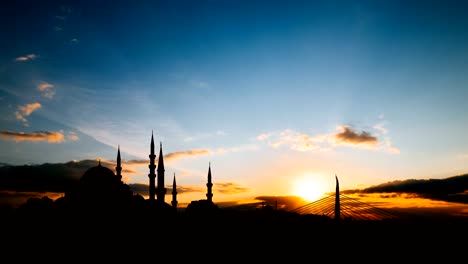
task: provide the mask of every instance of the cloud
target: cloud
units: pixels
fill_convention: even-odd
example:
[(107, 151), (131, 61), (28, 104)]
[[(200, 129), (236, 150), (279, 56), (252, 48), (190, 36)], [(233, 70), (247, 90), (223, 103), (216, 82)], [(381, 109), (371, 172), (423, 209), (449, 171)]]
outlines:
[(79, 180), (86, 170), (97, 165), (97, 162), (92, 160), (85, 160), (78, 162), (72, 161), (65, 163), (55, 163), (57, 164), (46, 163), (39, 165), (34, 165), (4, 166), (0, 167), (0, 186), (0, 190), (5, 191), (34, 192), (64, 192), (68, 189), (70, 185)]
[(36, 102), (35, 103), (27, 104), (23, 106), (19, 106), (19, 108), (25, 116), (28, 116), (33, 112), (42, 107), (42, 105), (40, 103)]
[(362, 145), (366, 145), (373, 146), (377, 145), (378, 141), (377, 137), (372, 135), (371, 133), (367, 131), (363, 131), (359, 132), (348, 126), (338, 126), (337, 130), (340, 131), (332, 135), (332, 137), (334, 140), (335, 144), (341, 144)]
[(78, 141), (79, 139), (79, 138), (76, 134), (75, 132), (69, 132), (69, 134), (67, 136), (68, 139), (74, 141)]
[(203, 140), (208, 139), (214, 137), (221, 136), (225, 136), (226, 134), (224, 131), (220, 130), (217, 131), (213, 133), (208, 133), (200, 134), (192, 136), (189, 136), (183, 139), (185, 142), (189, 142)]
[(37, 86), (37, 89), (41, 92), (43, 96), (47, 98), (52, 99), (55, 94), (54, 85), (51, 84), (46, 82), (43, 82)]
[(33, 60), (37, 58), (39, 56), (35, 54), (27, 54), (29, 55), (17, 57), (15, 60), (16, 61), (24, 61)]
[[(169, 153), (165, 155), (164, 156), (164, 161), (166, 162), (170, 162), (185, 158), (191, 157), (195, 157), (203, 155), (208, 155), (212, 154), (212, 151), (208, 149), (195, 149), (191, 150), (183, 151)], [(143, 160), (131, 160), (125, 161), (125, 164), (130, 165), (145, 165), (145, 166), (149, 164), (149, 159), (145, 159)], [(158, 158), (156, 158), (156, 163), (157, 165)]]
[(165, 155), (164, 157), (165, 161), (172, 161), (187, 157), (194, 157), (204, 155), (208, 155), (212, 154), (212, 151), (208, 149), (195, 149), (193, 150), (183, 151), (177, 152), (173, 152)]
[(7, 140), (10, 140), (18, 142), (24, 141), (39, 142), (46, 141), (49, 143), (60, 143), (64, 142), (64, 137), (63, 133), (59, 132), (45, 131), (40, 131), (32, 133), (18, 132), (4, 131), (0, 131), (0, 137)]
[(412, 194), (412, 197), (418, 197), (449, 202), (455, 202), (468, 204), (468, 179), (468, 174), (449, 177), (444, 179), (413, 179), (393, 181), (373, 186), (359, 190), (343, 190), (342, 194), (358, 194), (381, 193), (393, 194), (395, 193), (399, 195), (404, 194)]
[(262, 133), (255, 138), (259, 141), (265, 141), (273, 148), (278, 148), (284, 146), (296, 151), (305, 152), (321, 152), (333, 150), (334, 148), (344, 146), (348, 147), (366, 149), (376, 151), (376, 150), (394, 154), (400, 153), (399, 149), (393, 146), (391, 140), (388, 135), (388, 131), (384, 126), (383, 122), (382, 122), (372, 127), (376, 131), (359, 131), (347, 125), (338, 125), (335, 133), (310, 135), (290, 129), (286, 129), (280, 132)]
[(226, 194), (233, 194), (244, 193), (250, 191), (250, 189), (239, 185), (236, 183), (230, 182), (226, 182), (224, 183), (217, 183), (213, 184), (215, 185), (216, 192)]
[(235, 146), (227, 148), (218, 148), (215, 152), (216, 154), (220, 154), (233, 153), (240, 152), (253, 151), (258, 150), (259, 147), (257, 145), (253, 144), (245, 144), (243, 145)]
[(27, 124), (27, 119), (24, 118), (24, 117), (20, 112), (16, 111), (15, 114), (16, 119), (17, 119), (25, 123), (26, 126)]
[(270, 135), (268, 134), (261, 134), (257, 136), (257, 140), (262, 141), (268, 139)]
[(36, 102), (35, 103), (27, 104), (23, 106), (20, 106), (18, 107), (19, 111), (16, 111), (15, 114), (16, 119), (21, 121), (23, 122), (25, 126), (29, 126), (28, 121), (25, 117), (26, 116), (28, 116), (33, 112), (42, 107), (42, 106), (40, 103)]
[(268, 140), (269, 145), (274, 148), (278, 148), (286, 144), (290, 149), (302, 152), (311, 151), (324, 151), (329, 150), (318, 143), (324, 142), (326, 135), (322, 135), (310, 136), (304, 133), (301, 133), (290, 129), (286, 129), (278, 133), (261, 134), (257, 136), (257, 140), (264, 141)]

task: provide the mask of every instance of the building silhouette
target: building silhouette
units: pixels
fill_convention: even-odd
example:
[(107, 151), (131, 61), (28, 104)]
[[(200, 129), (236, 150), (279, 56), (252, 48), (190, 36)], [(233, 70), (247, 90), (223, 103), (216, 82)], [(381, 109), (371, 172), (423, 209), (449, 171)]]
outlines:
[[(171, 213), (177, 212), (177, 190), (175, 172), (172, 185), (172, 200), (169, 205), (165, 200), (167, 190), (165, 186), (165, 176), (164, 159), (161, 141), (157, 165), (156, 160), (154, 138), (152, 133), (151, 138), (149, 160), (149, 175), (148, 173), (149, 183), (148, 189), (149, 195), (146, 200), (140, 194), (136, 194), (131, 191), (128, 185), (123, 182), (121, 173), (122, 167), (120, 148), (118, 145), (115, 173), (110, 169), (101, 165), (100, 160), (97, 166), (89, 168), (82, 176), (77, 184), (73, 186), (65, 194), (63, 198), (65, 204), (75, 209), (103, 211), (114, 210), (122, 210), (140, 208), (148, 210)], [(206, 200), (192, 201), (187, 208), (191, 212), (212, 210), (218, 208), (213, 202), (211, 164), (209, 164), (208, 172)]]

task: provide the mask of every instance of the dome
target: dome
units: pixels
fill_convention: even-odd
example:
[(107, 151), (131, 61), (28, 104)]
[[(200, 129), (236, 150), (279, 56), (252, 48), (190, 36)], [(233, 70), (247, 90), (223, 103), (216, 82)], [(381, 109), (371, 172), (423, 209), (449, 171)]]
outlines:
[(90, 183), (94, 185), (104, 185), (114, 181), (117, 180), (116, 176), (112, 170), (106, 167), (101, 166), (100, 162), (99, 161), (99, 165), (91, 168), (86, 171), (81, 178), (80, 181), (85, 184)]

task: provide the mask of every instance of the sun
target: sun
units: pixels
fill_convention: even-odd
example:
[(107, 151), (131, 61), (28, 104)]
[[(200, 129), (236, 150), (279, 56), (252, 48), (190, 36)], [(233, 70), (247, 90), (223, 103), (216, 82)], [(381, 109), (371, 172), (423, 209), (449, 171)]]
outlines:
[(321, 198), (323, 198), (326, 191), (324, 189), (325, 186), (321, 183), (321, 177), (316, 175), (306, 175), (302, 177), (295, 180), (293, 193), (297, 196), (299, 196), (305, 200), (310, 202), (315, 201)]

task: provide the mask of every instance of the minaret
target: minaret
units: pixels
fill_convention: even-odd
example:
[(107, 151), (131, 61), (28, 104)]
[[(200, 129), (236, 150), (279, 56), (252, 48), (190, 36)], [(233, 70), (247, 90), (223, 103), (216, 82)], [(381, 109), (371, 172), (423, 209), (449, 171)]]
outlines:
[(122, 177), (121, 174), (121, 169), (122, 171), (121, 164), (120, 147), (119, 145), (118, 147), (117, 158), (116, 165), (115, 170), (116, 168), (116, 176), (117, 176), (120, 181)]
[(164, 171), (165, 173), (163, 158), (162, 148), (162, 144), (160, 141), (160, 148), (158, 164), (157, 173), (157, 188), (156, 190), (157, 200), (163, 203), (166, 201), (164, 201), (165, 199), (166, 189), (164, 186)]
[(211, 167), (209, 162), (208, 178), (208, 181), (206, 185), (207, 187), (207, 192), (206, 196), (208, 201), (211, 202), (212, 202), (212, 195), (213, 197), (212, 190), (212, 184)]
[(150, 153), (149, 157), (150, 159), (150, 165), (148, 165), (150, 172), (148, 175), (149, 179), (149, 200), (154, 201), (155, 199), (155, 177), (156, 179), (155, 168), (156, 168), (155, 161), (154, 147), (153, 132), (152, 134), (150, 148)]
[(178, 202), (176, 196), (177, 196), (176, 185), (175, 172), (174, 174), (173, 182), (172, 199), (172, 206), (175, 210), (177, 208), (177, 204)]
[(335, 203), (335, 220), (340, 220), (340, 202), (339, 195), (340, 197), (339, 190), (339, 182), (337, 177), (335, 174), (336, 182), (336, 186)]

